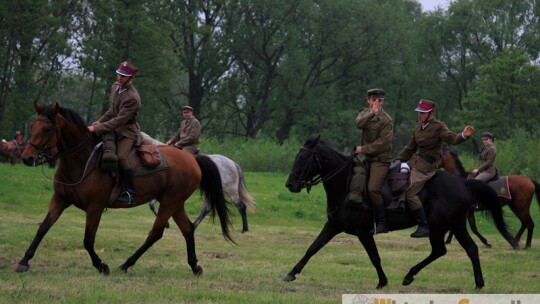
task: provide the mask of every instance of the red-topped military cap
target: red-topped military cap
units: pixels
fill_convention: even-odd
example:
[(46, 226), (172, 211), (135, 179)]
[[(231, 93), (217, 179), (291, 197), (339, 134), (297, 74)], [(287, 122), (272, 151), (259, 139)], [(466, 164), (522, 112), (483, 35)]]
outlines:
[(121, 63), (116, 71), (116, 73), (128, 77), (133, 76), (138, 72), (138, 68), (136, 67), (131, 63), (127, 61), (125, 61)]
[(435, 103), (432, 101), (424, 99), (421, 99), (418, 104), (417, 108), (414, 111), (424, 113), (431, 112), (435, 109)]

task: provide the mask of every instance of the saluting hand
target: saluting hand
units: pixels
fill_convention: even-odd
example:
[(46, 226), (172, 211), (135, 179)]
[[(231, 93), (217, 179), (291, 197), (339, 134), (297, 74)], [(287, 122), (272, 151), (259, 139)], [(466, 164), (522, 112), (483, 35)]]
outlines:
[(474, 127), (469, 125), (470, 126), (466, 126), (463, 131), (463, 135), (467, 138), (471, 137), (474, 133)]

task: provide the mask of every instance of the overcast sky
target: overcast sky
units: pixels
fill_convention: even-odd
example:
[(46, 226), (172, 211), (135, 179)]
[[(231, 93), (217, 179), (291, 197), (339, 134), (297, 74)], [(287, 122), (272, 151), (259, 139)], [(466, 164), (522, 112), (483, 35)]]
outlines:
[(439, 6), (444, 9), (446, 9), (450, 0), (418, 0), (421, 4), (424, 12), (425, 11), (429, 11), (433, 10), (438, 6)]

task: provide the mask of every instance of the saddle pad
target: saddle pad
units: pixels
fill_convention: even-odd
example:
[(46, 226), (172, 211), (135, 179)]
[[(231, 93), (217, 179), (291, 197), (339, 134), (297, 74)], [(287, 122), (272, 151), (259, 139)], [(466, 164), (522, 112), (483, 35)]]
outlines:
[(490, 186), (494, 189), (499, 197), (505, 198), (510, 200), (512, 199), (508, 183), (508, 177), (506, 176), (500, 176), (497, 180), (491, 181), (487, 184)]

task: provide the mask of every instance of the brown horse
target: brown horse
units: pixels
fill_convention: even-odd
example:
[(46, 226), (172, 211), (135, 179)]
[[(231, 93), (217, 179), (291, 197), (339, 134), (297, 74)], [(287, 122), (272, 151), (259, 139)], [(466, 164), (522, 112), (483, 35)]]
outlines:
[(107, 208), (122, 208), (144, 204), (155, 198), (160, 202), (160, 207), (152, 228), (142, 246), (119, 267), (125, 272), (157, 241), (161, 238), (168, 219), (172, 217), (180, 229), (186, 241), (188, 262), (194, 274), (202, 274), (202, 268), (198, 265), (195, 250), (194, 227), (184, 209), (185, 202), (199, 186), (210, 203), (213, 216), (217, 212), (221, 225), (222, 233), (227, 240), (234, 243), (229, 234), (229, 213), (223, 193), (219, 173), (214, 163), (208, 158), (203, 156), (195, 158), (192, 154), (167, 146), (158, 146), (168, 163), (168, 169), (136, 177), (135, 182), (138, 201), (133, 205), (123, 205), (116, 201), (108, 203), (115, 181), (111, 174), (102, 170), (97, 167), (96, 147), (100, 147), (100, 139), (88, 132), (86, 124), (79, 114), (56, 104), (55, 106), (36, 105), (37, 118), (33, 121), (30, 138), (22, 157), (25, 164), (32, 165), (39, 161), (42, 156), (53, 150), (57, 151), (56, 157), (60, 157), (61, 161), (54, 178), (54, 193), (51, 199), (48, 213), (39, 228), (33, 241), (15, 270), (20, 273), (29, 270), (29, 263), (41, 241), (51, 227), (58, 219), (66, 208), (73, 205), (86, 212), (86, 226), (84, 240), (84, 246), (90, 256), (93, 265), (100, 273), (109, 274), (109, 267), (100, 258), (94, 250), (95, 237), (103, 211)]
[[(525, 248), (531, 248), (532, 235), (534, 227), (534, 223), (530, 214), (530, 208), (535, 192), (537, 200), (540, 206), (540, 185), (533, 179), (527, 177), (515, 175), (508, 176), (508, 185), (511, 197), (510, 199), (506, 197), (499, 196), (500, 201), (503, 206), (507, 204), (521, 222), (521, 226), (515, 237), (517, 243), (527, 228), (527, 238)], [(469, 178), (469, 173), (464, 168), (462, 163), (455, 152), (450, 151), (448, 148), (444, 148), (441, 163), (445, 171), (465, 178)], [(469, 212), (468, 219), (472, 230), (481, 240), (487, 247), (491, 246), (483, 236), (478, 232), (473, 212)], [(450, 243), (452, 235), (450, 234), (446, 242)]]
[(25, 148), (25, 144), (18, 144), (14, 139), (13, 141), (5, 142), (0, 143), (0, 156), (4, 157), (9, 162), (14, 165), (19, 157), (20, 157)]

